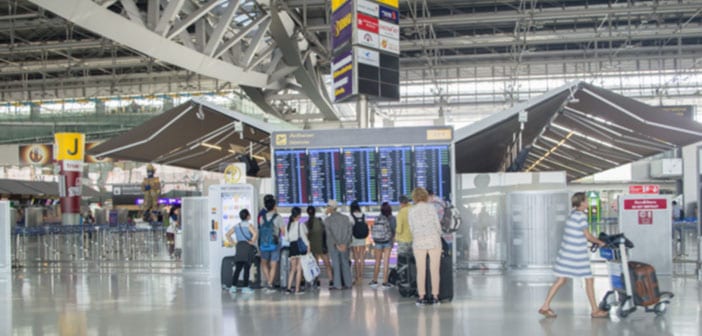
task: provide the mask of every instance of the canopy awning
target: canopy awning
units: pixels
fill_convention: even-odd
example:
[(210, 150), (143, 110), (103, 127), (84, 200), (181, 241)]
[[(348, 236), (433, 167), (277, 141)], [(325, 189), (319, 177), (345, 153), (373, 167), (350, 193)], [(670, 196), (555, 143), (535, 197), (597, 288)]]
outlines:
[[(58, 183), (54, 182), (17, 180), (9, 179), (0, 179), (0, 194), (9, 195), (39, 196), (50, 197), (58, 197), (59, 195)], [(95, 198), (100, 196), (99, 192), (91, 188), (84, 185), (82, 188), (83, 197)]]
[[(702, 124), (694, 121), (583, 82), (575, 82), (549, 92), (544, 95), (494, 115), (462, 129), (456, 130), (456, 172), (461, 173), (477, 173), (507, 171), (546, 171), (561, 170), (566, 171), (569, 180), (583, 177), (702, 140)], [(520, 134), (519, 112), (526, 112), (527, 119)]]
[(221, 171), (230, 163), (240, 161), (252, 153), (260, 168), (259, 177), (270, 177), (270, 135), (272, 131), (294, 129), (292, 125), (282, 122), (273, 124), (255, 117), (232, 111), (223, 107), (200, 100), (194, 99), (161, 114), (132, 129), (97, 146), (88, 151), (89, 155), (142, 162), (150, 162), (198, 170)]

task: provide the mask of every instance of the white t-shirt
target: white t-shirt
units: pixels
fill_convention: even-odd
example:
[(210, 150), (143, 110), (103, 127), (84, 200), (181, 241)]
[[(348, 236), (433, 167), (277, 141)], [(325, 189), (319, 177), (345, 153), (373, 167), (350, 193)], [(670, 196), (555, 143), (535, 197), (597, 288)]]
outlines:
[(298, 221), (296, 221), (291, 224), (290, 229), (287, 233), (285, 237), (288, 242), (292, 242), (297, 241), (301, 237), (308, 247), (309, 245), (307, 225), (302, 224)]
[(172, 219), (169, 225), (166, 230), (167, 233), (176, 233), (176, 229), (177, 221), (174, 221)]

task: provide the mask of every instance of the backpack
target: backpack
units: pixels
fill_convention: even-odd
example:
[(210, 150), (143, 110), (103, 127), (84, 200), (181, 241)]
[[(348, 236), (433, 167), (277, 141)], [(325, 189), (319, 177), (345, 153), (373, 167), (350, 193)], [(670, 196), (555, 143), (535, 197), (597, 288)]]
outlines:
[(371, 231), (371, 235), (373, 239), (376, 244), (381, 244), (388, 243), (392, 237), (392, 234), (389, 221), (387, 217), (383, 215), (379, 215), (376, 219)]
[(278, 241), (277, 236), (275, 233), (275, 226), (274, 221), (279, 214), (274, 214), (270, 219), (266, 219), (265, 214), (262, 218), (263, 222), (259, 227), (259, 246), (261, 252), (270, 252), (275, 251), (278, 247)]
[(353, 237), (357, 239), (366, 239), (369, 235), (369, 229), (367, 224), (365, 220), (365, 215), (363, 215), (359, 218), (356, 218), (352, 213), (351, 215), (354, 220), (353, 231)]
[(448, 202), (443, 202), (442, 207), (443, 205), (443, 215), (440, 222), (442, 229), (445, 233), (451, 233), (457, 231), (460, 225), (460, 218), (456, 212), (456, 209)]

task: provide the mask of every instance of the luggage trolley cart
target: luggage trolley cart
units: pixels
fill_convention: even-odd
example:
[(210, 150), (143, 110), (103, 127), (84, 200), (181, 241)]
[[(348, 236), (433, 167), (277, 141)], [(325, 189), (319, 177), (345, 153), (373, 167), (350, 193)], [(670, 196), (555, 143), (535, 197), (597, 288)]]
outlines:
[[(637, 309), (637, 305), (644, 307), (646, 312), (652, 312), (659, 316), (665, 315), (670, 301), (674, 296), (672, 292), (658, 292), (657, 283), (654, 271), (652, 275), (655, 286), (651, 290), (657, 294), (652, 297), (643, 299), (639, 294), (634, 292), (631, 269), (635, 265), (646, 265), (628, 260), (628, 250), (634, 247), (633, 243), (622, 234), (610, 235), (601, 232), (599, 239), (606, 243), (605, 247), (600, 248), (600, 256), (606, 260), (611, 283), (613, 289), (606, 293), (599, 306), (601, 310), (608, 311), (616, 307), (616, 312), (619, 317), (625, 318)], [(597, 245), (593, 245), (593, 252), (597, 250)]]

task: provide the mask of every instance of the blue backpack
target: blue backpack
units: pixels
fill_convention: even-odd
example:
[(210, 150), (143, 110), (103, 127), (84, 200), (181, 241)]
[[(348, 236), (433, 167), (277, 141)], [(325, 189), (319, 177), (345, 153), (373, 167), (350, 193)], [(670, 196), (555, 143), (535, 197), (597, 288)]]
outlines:
[(263, 221), (259, 228), (259, 247), (261, 252), (271, 252), (277, 250), (278, 246), (278, 238), (275, 232), (275, 227), (274, 220), (279, 215), (275, 214), (269, 219), (266, 219), (265, 214), (262, 219)]

